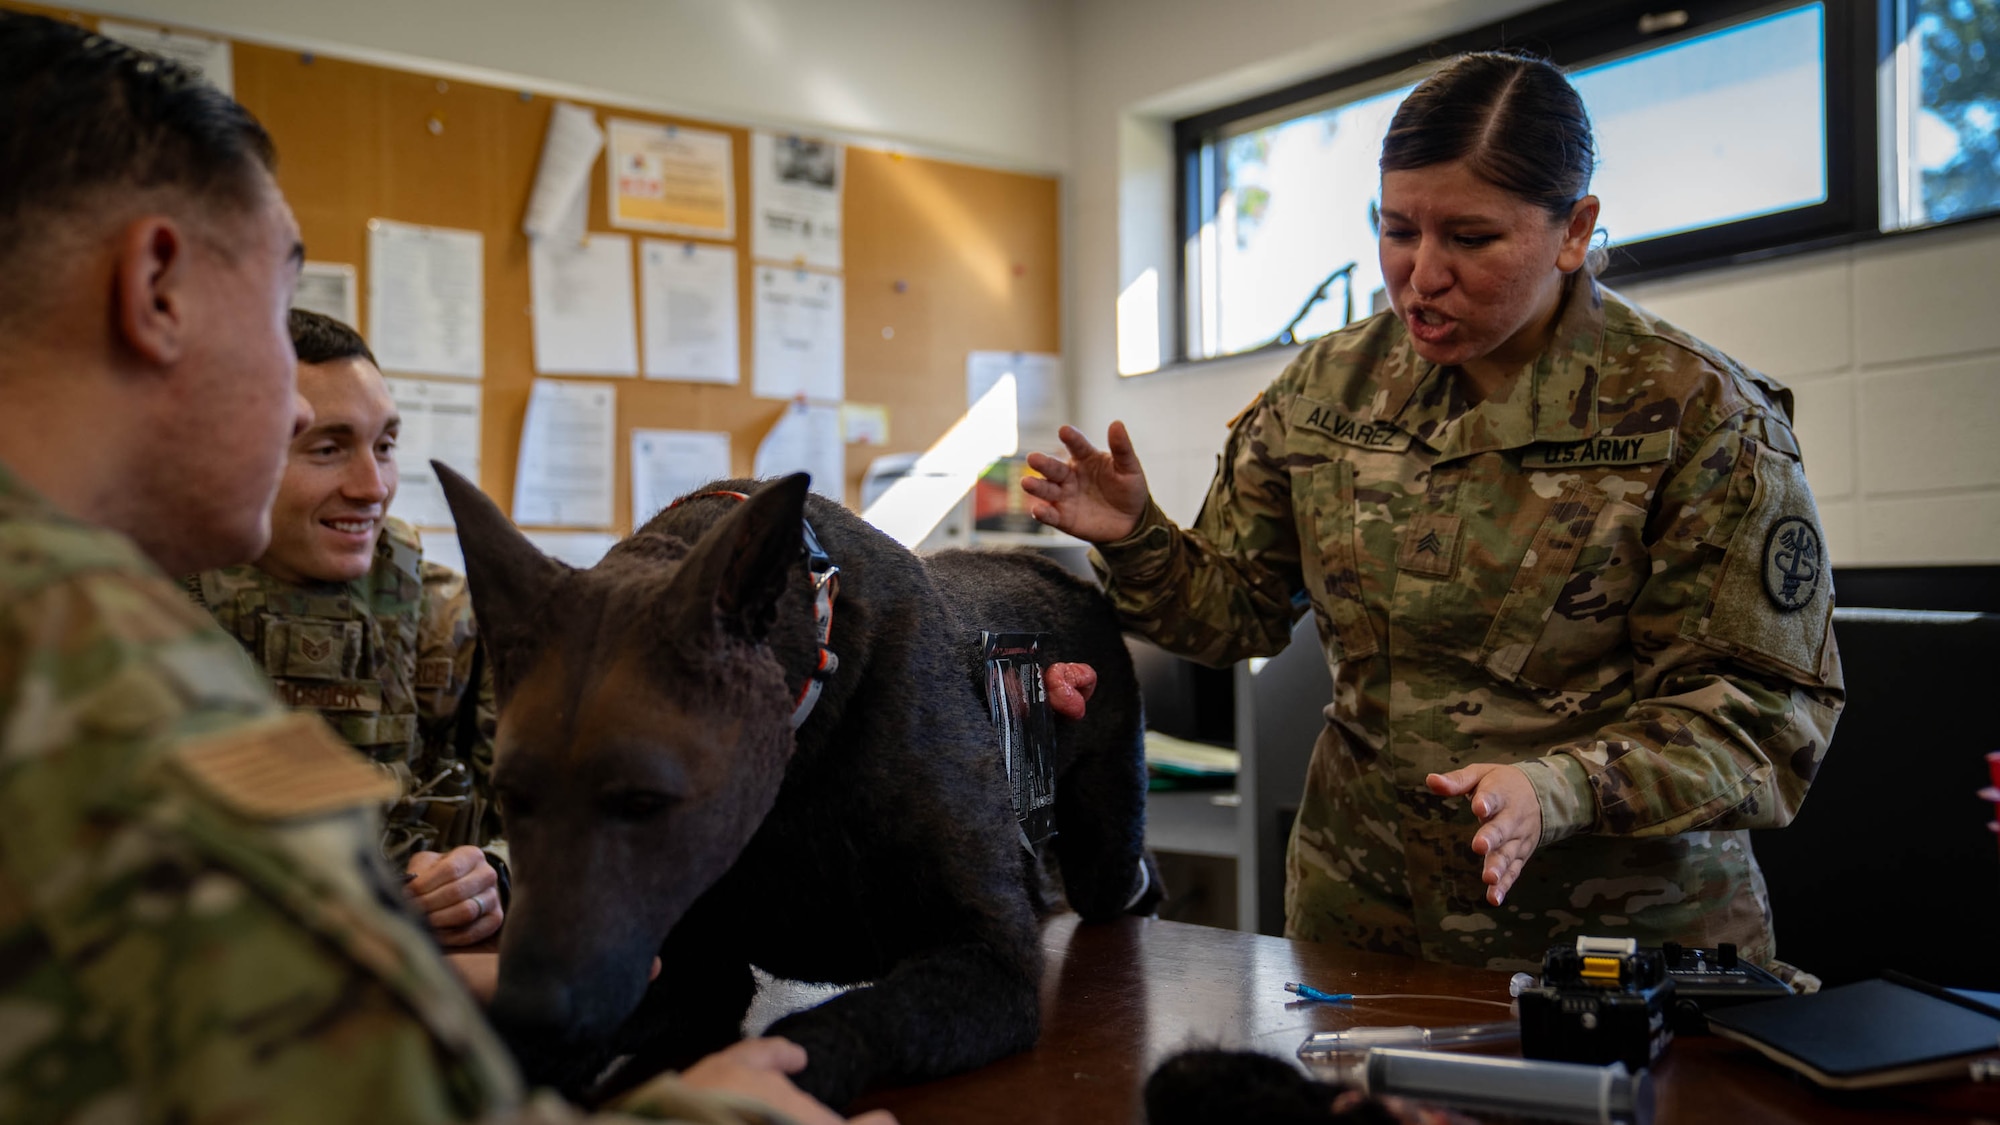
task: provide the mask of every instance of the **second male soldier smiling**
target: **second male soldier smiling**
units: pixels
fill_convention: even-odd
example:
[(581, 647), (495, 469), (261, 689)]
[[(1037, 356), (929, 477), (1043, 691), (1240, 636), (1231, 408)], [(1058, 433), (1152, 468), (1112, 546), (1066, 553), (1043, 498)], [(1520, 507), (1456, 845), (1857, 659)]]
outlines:
[(445, 945), (475, 944), (497, 933), (503, 912), (499, 871), (481, 849), (498, 829), (485, 784), (492, 761), (493, 712), (490, 687), (483, 689), (470, 601), (462, 575), (422, 559), (416, 532), (386, 512), (399, 484), (395, 452), (401, 418), (366, 342), (348, 326), (317, 313), (293, 309), (289, 326), (298, 361), (298, 391), (314, 408), (313, 426), (293, 440), (282, 484), (273, 505), (271, 545), (256, 563), (203, 573), (189, 583), (199, 599), (246, 648), (293, 708), (319, 712), (347, 742), (396, 773), (405, 795), (387, 813), (384, 854), (412, 874), (408, 889)]

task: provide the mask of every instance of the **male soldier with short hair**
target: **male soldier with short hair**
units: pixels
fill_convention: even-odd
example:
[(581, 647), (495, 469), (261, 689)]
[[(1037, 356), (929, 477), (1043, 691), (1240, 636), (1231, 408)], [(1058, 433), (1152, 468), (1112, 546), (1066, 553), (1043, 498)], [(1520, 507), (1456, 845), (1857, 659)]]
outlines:
[(459, 948), (496, 935), (504, 912), (504, 843), (485, 853), (500, 828), (489, 795), (495, 713), (490, 676), (482, 676), (470, 597), (462, 575), (423, 558), (416, 529), (386, 514), (399, 486), (396, 450), (401, 421), (394, 399), (365, 341), (350, 327), (322, 314), (295, 309), (288, 316), (300, 394), (313, 409), (312, 425), (293, 440), (272, 513), (271, 543), (255, 563), (207, 571), (188, 580), (190, 592), (245, 648), (293, 708), (320, 713), (345, 741), (396, 775), (402, 794), (389, 808), (382, 847), (391, 864), (412, 874), (406, 890), (422, 907), (441, 943)]
[[(52, 20), (0, 11), (0, 967), (0, 1117), (9, 1120), (566, 1121), (576, 1112), (549, 1096), (527, 1099), (512, 1061), (402, 905), (376, 850), (380, 805), (395, 787), (315, 718), (286, 713), (238, 646), (167, 577), (251, 559), (263, 551), (288, 434), (303, 426), (285, 315), (304, 250), (272, 175), (272, 142), (246, 111), (181, 67)], [(796, 1045), (758, 1039), (637, 1092), (625, 1108), (705, 1123), (770, 1119), (761, 1102), (802, 1123), (835, 1119), (783, 1079), (806, 1062)]]

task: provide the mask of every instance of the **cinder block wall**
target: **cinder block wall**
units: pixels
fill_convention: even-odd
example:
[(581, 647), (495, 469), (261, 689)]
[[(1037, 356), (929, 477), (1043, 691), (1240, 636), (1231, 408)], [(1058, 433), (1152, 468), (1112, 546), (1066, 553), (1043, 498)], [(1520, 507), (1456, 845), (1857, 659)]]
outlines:
[(1797, 396), (1799, 436), (1836, 565), (1906, 565), (2000, 563), (2000, 220), (1961, 228), (1918, 233), (1839, 250), (1633, 286), (1625, 291), (1648, 308), (1745, 362), (1787, 382)]

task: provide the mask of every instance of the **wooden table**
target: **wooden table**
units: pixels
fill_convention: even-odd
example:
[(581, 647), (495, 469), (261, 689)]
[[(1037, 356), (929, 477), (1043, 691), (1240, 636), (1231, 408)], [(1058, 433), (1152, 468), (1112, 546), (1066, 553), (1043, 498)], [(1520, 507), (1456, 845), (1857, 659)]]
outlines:
[[(890, 1108), (903, 1125), (1047, 1122), (1125, 1125), (1142, 1120), (1141, 1093), (1145, 1079), (1163, 1058), (1192, 1045), (1254, 1050), (1288, 1059), (1310, 1032), (1368, 1025), (1445, 1026), (1506, 1018), (1496, 1007), (1440, 1000), (1358, 1001), (1343, 1005), (1290, 1002), (1283, 983), (1302, 980), (1324, 990), (1359, 994), (1428, 993), (1506, 1001), (1508, 974), (1423, 962), (1213, 928), (1134, 918), (1087, 927), (1068, 915), (1051, 921), (1043, 933), (1048, 962), (1042, 993), (1043, 1029), (1037, 1047), (974, 1072), (920, 1086), (867, 1094), (853, 1109)], [(1677, 1038), (1656, 1073), (1659, 1125), (1759, 1122), (1841, 1125), (1851, 1122), (2000, 1120), (2000, 1091), (1966, 1084), (1917, 1088), (1922, 1094), (1831, 1095), (1798, 1080), (1753, 1052), (1713, 1037)], [(780, 984), (761, 995), (752, 1025), (821, 997)]]

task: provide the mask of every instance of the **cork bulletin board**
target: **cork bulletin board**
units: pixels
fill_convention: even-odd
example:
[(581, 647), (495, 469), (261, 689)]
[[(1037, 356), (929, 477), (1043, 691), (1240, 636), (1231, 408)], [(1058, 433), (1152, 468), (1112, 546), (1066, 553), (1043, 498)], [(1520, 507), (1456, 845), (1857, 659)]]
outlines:
[[(368, 221), (379, 219), (476, 231), (484, 236), (484, 376), (481, 385), (481, 484), (505, 509), (512, 502), (516, 457), (534, 371), (528, 241), (520, 227), (555, 100), (545, 94), (232, 40), (234, 92), (277, 141), (279, 182), (299, 221), (311, 260), (354, 264), (360, 274), (361, 331), (367, 335)], [(889, 408), (888, 443), (847, 446), (845, 494), (856, 505), (862, 473), (875, 455), (928, 448), (965, 410), (966, 355), (970, 350), (1059, 351), (1059, 184), (1057, 179), (849, 146), (843, 199), (846, 401)], [(749, 475), (756, 447), (788, 404), (753, 395), (752, 260), (748, 214), (750, 130), (734, 125), (567, 97), (597, 112), (602, 125), (612, 116), (728, 132), (733, 148), (741, 382), (729, 385), (602, 377), (618, 387), (614, 532), (630, 531), (630, 431), (635, 428), (727, 431), (735, 474)], [(619, 234), (606, 219), (605, 157), (600, 154), (588, 190), (591, 231)], [(0, 4), (95, 26), (94, 14), (0, 0)]]

